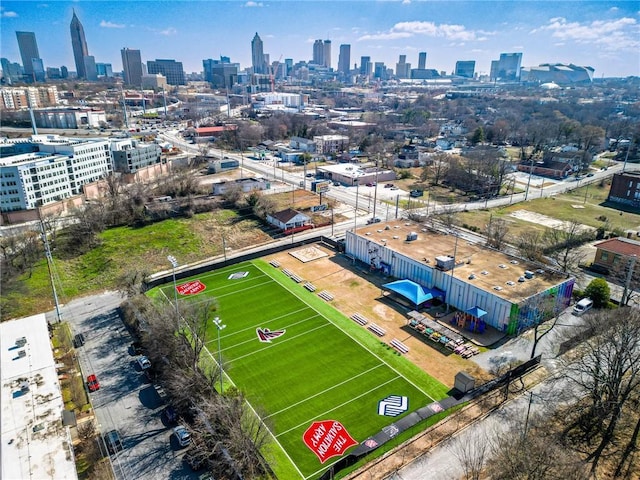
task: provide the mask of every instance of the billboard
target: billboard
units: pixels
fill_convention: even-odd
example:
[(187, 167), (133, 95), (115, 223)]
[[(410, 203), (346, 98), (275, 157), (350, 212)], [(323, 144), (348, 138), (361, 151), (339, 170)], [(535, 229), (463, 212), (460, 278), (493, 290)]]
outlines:
[(311, 190), (314, 192), (319, 193), (324, 193), (328, 191), (331, 184), (331, 181), (325, 180), (319, 180), (321, 181), (316, 181), (312, 182), (311, 186)]

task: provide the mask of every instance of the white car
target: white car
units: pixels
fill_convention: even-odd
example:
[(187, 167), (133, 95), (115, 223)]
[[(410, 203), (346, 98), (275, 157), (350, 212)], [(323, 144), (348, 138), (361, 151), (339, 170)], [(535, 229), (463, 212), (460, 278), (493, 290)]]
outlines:
[(149, 359), (145, 356), (142, 356), (137, 359), (138, 366), (139, 365), (142, 370), (146, 370), (150, 368), (151, 367), (151, 363)]
[(189, 445), (191, 440), (190, 434), (184, 426), (180, 425), (173, 428), (173, 433), (177, 439), (178, 443), (181, 447), (185, 447)]

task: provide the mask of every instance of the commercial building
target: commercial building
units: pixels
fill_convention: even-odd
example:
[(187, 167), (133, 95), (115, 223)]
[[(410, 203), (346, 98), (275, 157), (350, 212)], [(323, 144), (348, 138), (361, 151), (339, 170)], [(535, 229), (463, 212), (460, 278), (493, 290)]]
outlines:
[(45, 72), (42, 60), (40, 57), (36, 39), (34, 32), (16, 31), (16, 34), (24, 72), (24, 77), (27, 82), (43, 82), (45, 79)]
[[(95, 72), (91, 71), (86, 64), (85, 58), (89, 55), (83, 26), (76, 15), (75, 10), (73, 10), (73, 16), (70, 25), (70, 29), (73, 53), (77, 72), (77, 77), (81, 79), (93, 80), (91, 77), (95, 76)], [(95, 69), (95, 61), (94, 63), (94, 71)]]
[(248, 178), (241, 178), (231, 181), (227, 181), (217, 182), (212, 184), (212, 195), (222, 195), (231, 190), (236, 188), (245, 193), (249, 193), (255, 191), (265, 190), (270, 188), (270, 183), (267, 179), (250, 177)]
[(400, 79), (405, 79), (410, 78), (411, 64), (406, 62), (406, 55), (399, 55), (399, 60), (396, 66), (396, 77)]
[(323, 41), (320, 39), (316, 39), (313, 44), (312, 59), (312, 63), (318, 65), (324, 65), (324, 50)]
[(11, 85), (16, 82), (22, 81), (23, 75), (23, 71), (22, 67), (19, 63), (15, 62), (11, 62), (6, 58), (0, 58), (0, 63), (2, 71), (2, 79), (5, 85)]
[(204, 59), (203, 63), (204, 79), (211, 84), (212, 88), (229, 88), (238, 83), (238, 73), (240, 69), (240, 65), (237, 63), (230, 63), (227, 58), (227, 61), (208, 59)]
[(161, 74), (165, 76), (169, 85), (186, 85), (185, 77), (182, 62), (178, 62), (172, 59), (157, 59), (154, 61), (147, 61), (147, 70), (148, 74)]
[(385, 223), (377, 223), (346, 232), (346, 254), (367, 265), (373, 271), (377, 271), (394, 278), (412, 280), (427, 290), (436, 290), (442, 293), (445, 302), (454, 309), (464, 312), (476, 307), (486, 312), (482, 319), (485, 324), (507, 334), (515, 335), (545, 319), (545, 312), (559, 312), (570, 304), (575, 279), (528, 262), (469, 242), (455, 234), (444, 234), (431, 230), (429, 226), (404, 220), (398, 220)]
[(418, 64), (418, 69), (424, 69), (426, 68), (426, 64), (427, 54), (426, 52), (421, 52), (419, 53)]
[(37, 128), (44, 128), (73, 129), (92, 127), (96, 128), (106, 122), (106, 112), (103, 110), (92, 109), (87, 107), (57, 107), (51, 108), (36, 109), (33, 112)]
[(98, 77), (112, 78), (114, 76), (113, 73), (112, 64), (108, 63), (96, 63), (96, 72)]
[(113, 163), (113, 170), (122, 173), (134, 173), (143, 168), (153, 165), (161, 163), (162, 159), (162, 151), (161, 146), (155, 143), (146, 143), (137, 141), (130, 138), (120, 139), (111, 140), (110, 148), (112, 153)]
[(143, 67), (140, 50), (126, 48), (122, 48), (121, 53), (123, 67), (124, 81), (125, 85), (141, 86), (143, 71)]
[(351, 164), (341, 163), (341, 164), (318, 166), (317, 170), (323, 178), (349, 186), (358, 185), (364, 186), (376, 182), (382, 182), (396, 180), (396, 173), (392, 170), (372, 166), (368, 167), (363, 167)]
[(252, 60), (252, 65), (253, 73), (258, 74), (267, 74), (267, 62), (265, 61), (265, 57), (263, 47), (263, 43), (257, 32), (251, 42)]
[(350, 62), (351, 45), (347, 44), (340, 45), (338, 64), (338, 72), (345, 76), (349, 74), (351, 69)]
[(142, 76), (142, 88), (148, 89), (152, 89), (156, 90), (165, 88), (168, 84), (167, 85), (167, 80), (165, 76), (161, 74), (146, 74)]
[(83, 185), (102, 179), (112, 171), (112, 158), (108, 140), (94, 139), (70, 139), (53, 135), (33, 135), (30, 141), (35, 152), (5, 157), (0, 160), (0, 212), (31, 209), (83, 193)]
[(366, 77), (370, 77), (372, 74), (373, 65), (371, 61), (371, 57), (369, 56), (361, 56), (361, 59), (359, 73), (362, 76)]
[(491, 64), (490, 81), (516, 82), (520, 80), (522, 53), (501, 53), (499, 60), (493, 60)]
[(455, 73), (454, 71), (455, 76), (466, 78), (474, 78), (475, 70), (475, 61), (472, 60), (468, 61), (457, 61), (455, 67)]
[(75, 417), (72, 412), (65, 411), (55, 360), (52, 353), (47, 323), (44, 313), (34, 316), (0, 323), (1, 389), (0, 433), (2, 444), (0, 463), (2, 467), (0, 476), (4, 479), (77, 479), (77, 475), (69, 426), (75, 424)]
[(347, 149), (349, 142), (349, 137), (342, 135), (321, 135), (312, 137), (316, 147), (316, 152), (323, 154), (339, 153)]

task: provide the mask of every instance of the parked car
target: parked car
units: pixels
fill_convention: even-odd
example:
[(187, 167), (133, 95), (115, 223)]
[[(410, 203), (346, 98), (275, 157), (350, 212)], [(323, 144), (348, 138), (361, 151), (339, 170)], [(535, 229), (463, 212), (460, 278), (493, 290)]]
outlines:
[(381, 219), (377, 217), (373, 217), (373, 218), (367, 220), (367, 224), (381, 223)]
[(190, 434), (184, 426), (180, 425), (173, 429), (173, 433), (177, 439), (178, 443), (181, 447), (185, 447), (189, 445), (191, 440)]
[(395, 185), (391, 183), (388, 183), (384, 185), (384, 188), (391, 188)]
[(593, 307), (593, 302), (591, 299), (587, 298), (583, 298), (573, 306), (573, 314), (579, 316), (583, 314), (589, 310)]
[(394, 184), (391, 188), (390, 186), (390, 190), (396, 190), (400, 189), (396, 186)]
[(94, 392), (98, 390), (99, 390), (100, 386), (96, 376), (95, 374), (92, 374), (87, 377), (87, 386), (90, 392)]
[(123, 444), (120, 435), (118, 431), (114, 429), (105, 434), (103, 438), (106, 446), (108, 450), (109, 454), (114, 454), (124, 449)]
[(79, 333), (74, 336), (73, 340), (73, 344), (74, 348), (79, 348), (83, 346), (85, 342), (85, 338), (83, 334)]
[(138, 364), (142, 370), (146, 370), (150, 368), (151, 368), (151, 363), (149, 359), (145, 356), (143, 355), (138, 358), (137, 361)]
[(585, 176), (588, 177), (593, 177), (594, 175), (594, 173), (589, 173)]
[(410, 192), (410, 196), (416, 198), (414, 197), (419, 197), (423, 196), (423, 191), (419, 190), (411, 190)]

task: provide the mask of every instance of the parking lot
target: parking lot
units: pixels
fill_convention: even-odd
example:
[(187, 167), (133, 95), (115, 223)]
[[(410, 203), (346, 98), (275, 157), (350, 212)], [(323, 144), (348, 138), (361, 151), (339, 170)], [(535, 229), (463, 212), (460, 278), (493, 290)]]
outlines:
[[(90, 394), (101, 435), (117, 429), (122, 440), (123, 450), (111, 455), (113, 469), (117, 479), (194, 479), (198, 477), (182, 460), (185, 450), (177, 448), (176, 442), (171, 439), (171, 427), (165, 425), (161, 419), (164, 403), (156, 390), (143, 373), (131, 348), (132, 338), (120, 318), (117, 308), (123, 299), (116, 292), (109, 292), (76, 300), (62, 307), (62, 320), (70, 322), (73, 334), (82, 333), (85, 339), (84, 345), (76, 350), (85, 380), (88, 375), (95, 374), (100, 385), (99, 389)], [(50, 322), (56, 321), (52, 312), (47, 315)], [(106, 452), (107, 445), (103, 441), (102, 450)]]

